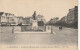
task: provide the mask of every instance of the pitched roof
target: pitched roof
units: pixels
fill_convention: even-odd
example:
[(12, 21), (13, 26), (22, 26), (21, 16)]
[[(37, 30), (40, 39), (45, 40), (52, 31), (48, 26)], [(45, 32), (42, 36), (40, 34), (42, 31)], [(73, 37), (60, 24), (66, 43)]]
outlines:
[(22, 16), (18, 16), (17, 18), (24, 18)]
[(0, 12), (0, 16), (2, 16), (4, 12)]

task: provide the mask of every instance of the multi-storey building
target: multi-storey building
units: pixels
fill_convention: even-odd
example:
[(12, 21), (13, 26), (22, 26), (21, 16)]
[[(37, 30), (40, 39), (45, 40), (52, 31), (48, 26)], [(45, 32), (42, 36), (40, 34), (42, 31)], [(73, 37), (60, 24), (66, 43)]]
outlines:
[(68, 24), (73, 24), (74, 22), (78, 22), (78, 6), (73, 7), (75, 8), (69, 9), (69, 14), (68, 12), (67, 16), (64, 16), (63, 19), (62, 17), (60, 21)]
[(78, 21), (78, 6), (73, 7), (75, 8), (69, 9), (69, 13), (67, 15), (67, 23), (70, 24), (76, 22), (74, 21)]
[(43, 21), (45, 24), (46, 20), (45, 20), (43, 15), (37, 15), (36, 19), (37, 17), (37, 21)]
[(6, 16), (4, 12), (0, 12), (0, 24), (2, 25), (6, 25), (7, 21)]
[(7, 21), (7, 25), (15, 25), (16, 24), (15, 19), (15, 18), (14, 14), (9, 13), (5, 13)]
[(23, 18), (22, 26), (23, 25), (31, 26), (31, 23), (30, 18), (32, 17), (27, 17)]
[(1, 25), (15, 25), (16, 23), (16, 19), (15, 21), (16, 17), (17, 16), (13, 16), (15, 15), (11, 13), (0, 12), (0, 21)]
[(5, 25), (30, 25), (34, 27), (35, 26), (36, 27), (40, 26), (44, 26), (45, 22), (46, 22), (43, 16), (44, 15), (36, 15), (36, 10), (31, 17), (26, 17), (24, 18), (21, 16), (16, 17), (14, 14), (10, 13), (0, 12), (0, 24)]
[(53, 24), (57, 23), (59, 20), (59, 18), (57, 17), (54, 18), (49, 21), (49, 22)]
[(67, 23), (67, 16), (63, 16), (65, 17), (62, 17), (60, 21), (64, 23)]
[(17, 23), (18, 25), (22, 25), (23, 19), (23, 17), (22, 16), (18, 16), (17, 19)]

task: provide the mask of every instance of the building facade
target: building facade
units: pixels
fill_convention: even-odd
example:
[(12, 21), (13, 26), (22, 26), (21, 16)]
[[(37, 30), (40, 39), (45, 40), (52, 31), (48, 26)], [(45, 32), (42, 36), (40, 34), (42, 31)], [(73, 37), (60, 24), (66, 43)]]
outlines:
[(60, 21), (63, 23), (67, 23), (67, 16), (64, 16), (63, 19), (62, 17)]
[(62, 17), (60, 21), (68, 24), (73, 24), (74, 22), (78, 22), (78, 6), (73, 7), (75, 8), (69, 9), (69, 14), (68, 12), (67, 16), (64, 16), (63, 19)]
[(32, 17), (25, 17), (24, 19), (23, 17), (22, 25), (32, 26), (31, 25), (31, 23), (30, 18)]
[(16, 23), (16, 16), (14, 14), (10, 13), (0, 12), (0, 21), (1, 25), (15, 25)]
[(8, 13), (4, 13), (6, 14), (7, 24), (8, 25), (15, 25), (16, 24), (15, 19), (15, 18), (14, 14)]
[(6, 25), (7, 21), (6, 16), (4, 12), (0, 12), (0, 24), (2, 25)]
[(57, 17), (53, 18), (49, 21), (49, 22), (53, 24), (57, 23), (59, 20), (59, 18)]
[(75, 8), (69, 9), (69, 13), (67, 15), (67, 23), (70, 24), (76, 22), (74, 21), (78, 21), (78, 6), (73, 7)]
[(22, 16), (18, 16), (17, 19), (17, 25), (22, 25), (23, 19), (23, 17)]

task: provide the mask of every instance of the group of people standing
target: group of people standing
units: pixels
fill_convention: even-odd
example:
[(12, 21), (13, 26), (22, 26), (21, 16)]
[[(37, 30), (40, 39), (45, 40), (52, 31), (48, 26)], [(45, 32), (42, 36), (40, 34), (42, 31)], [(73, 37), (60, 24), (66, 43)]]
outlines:
[(61, 25), (59, 28), (59, 30), (62, 30), (63, 29)]

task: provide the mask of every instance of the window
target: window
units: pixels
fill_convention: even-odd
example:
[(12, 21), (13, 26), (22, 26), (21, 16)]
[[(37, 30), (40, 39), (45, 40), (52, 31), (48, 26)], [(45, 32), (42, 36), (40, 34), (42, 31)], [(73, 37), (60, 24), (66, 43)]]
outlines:
[(42, 21), (38, 21), (38, 26), (44, 26), (44, 22)]

